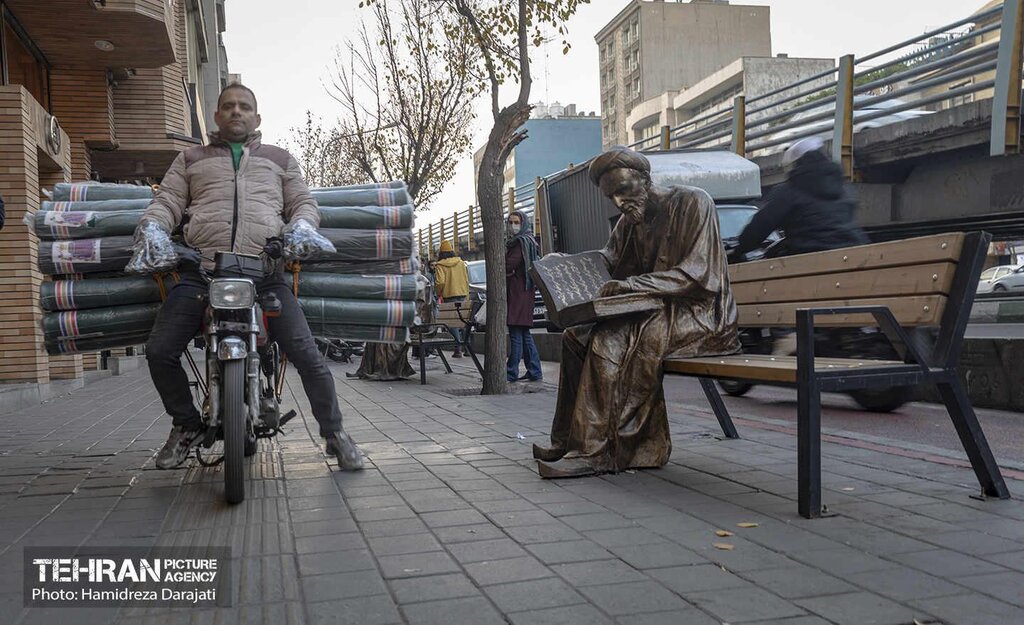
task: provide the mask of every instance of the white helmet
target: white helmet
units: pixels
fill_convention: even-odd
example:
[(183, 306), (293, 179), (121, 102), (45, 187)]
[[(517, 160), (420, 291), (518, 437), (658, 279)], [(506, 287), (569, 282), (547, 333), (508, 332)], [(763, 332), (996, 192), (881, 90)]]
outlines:
[(809, 152), (820, 151), (824, 148), (824, 143), (819, 137), (808, 137), (800, 140), (788, 148), (784, 153), (782, 163), (783, 167), (787, 169), (793, 166), (798, 160)]

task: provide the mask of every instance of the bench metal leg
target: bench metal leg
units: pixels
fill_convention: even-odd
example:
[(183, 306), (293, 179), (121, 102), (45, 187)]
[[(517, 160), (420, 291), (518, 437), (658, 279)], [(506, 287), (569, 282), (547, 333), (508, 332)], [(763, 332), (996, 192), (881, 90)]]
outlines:
[(420, 371), (421, 385), (426, 385), (426, 349), (421, 341), (419, 348), (419, 355)]
[(822, 514), (821, 491), (821, 414), (820, 391), (817, 384), (813, 379), (798, 386), (798, 513), (805, 518), (818, 518)]
[(821, 486), (821, 407), (820, 386), (815, 374), (814, 354), (815, 342), (812, 313), (806, 309), (798, 309), (796, 313), (797, 319), (797, 340), (798, 432), (798, 513), (806, 519), (822, 517)]
[(484, 370), (472, 346), (472, 335), (466, 330), (465, 337), (466, 335), (465, 347), (482, 378), (484, 375)]
[(713, 380), (708, 378), (701, 377), (699, 380), (702, 388), (712, 408), (726, 438), (732, 439), (736, 439), (740, 438), (729, 413)]
[(951, 372), (950, 376), (951, 382), (937, 383), (938, 389), (966, 453), (970, 461), (983, 492), (987, 496), (1006, 499), (1010, 496), (998, 466), (994, 458), (963, 385), (955, 373)]
[(448, 362), (444, 354), (442, 346), (438, 346), (437, 351), (438, 355), (440, 358), (445, 368), (448, 374), (454, 373)]

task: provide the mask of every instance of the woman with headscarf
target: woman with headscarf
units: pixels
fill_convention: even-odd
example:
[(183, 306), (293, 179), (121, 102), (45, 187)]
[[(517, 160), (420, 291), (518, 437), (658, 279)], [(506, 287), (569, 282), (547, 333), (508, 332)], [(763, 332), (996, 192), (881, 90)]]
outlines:
[[(532, 223), (521, 210), (509, 214), (507, 222), (506, 249), (507, 321), (510, 338), (510, 351), (507, 362), (507, 381), (513, 382), (523, 379), (538, 381), (543, 379), (539, 355), (531, 334), (535, 296), (535, 287), (529, 274), (532, 265), (539, 257), (538, 245), (533, 233)], [(526, 364), (526, 376), (519, 378), (519, 360)]]

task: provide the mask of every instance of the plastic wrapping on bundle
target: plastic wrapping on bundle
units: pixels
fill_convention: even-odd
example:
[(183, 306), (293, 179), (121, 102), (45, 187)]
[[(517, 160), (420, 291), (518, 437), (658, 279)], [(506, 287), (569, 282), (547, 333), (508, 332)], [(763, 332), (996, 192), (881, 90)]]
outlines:
[(94, 352), (123, 347), (146, 344), (149, 336), (149, 331), (142, 333), (114, 334), (104, 335), (99, 337), (79, 338), (64, 340), (46, 340), (45, 345), (47, 352), (51, 355), (59, 355)]
[(298, 300), (308, 322), (363, 325), (390, 326), (413, 326), (416, 322), (416, 306), (414, 301), (386, 300), (360, 300), (333, 298), (300, 296)]
[(80, 310), (134, 304), (154, 303), (162, 301), (160, 285), (168, 292), (178, 280), (176, 275), (169, 274), (146, 276), (133, 276), (114, 278), (92, 278), (84, 280), (58, 280), (43, 283), (41, 289), (41, 304), (44, 311)]
[(316, 259), (302, 263), (303, 271), (307, 271), (347, 275), (380, 275), (393, 274), (402, 275), (413, 274), (419, 271), (419, 260), (414, 258), (404, 258), (391, 260), (373, 261), (353, 261)]
[(74, 212), (86, 211), (99, 212), (130, 211), (144, 211), (150, 204), (152, 199), (130, 199), (124, 200), (78, 201), (42, 201), (40, 212), (51, 211)]
[(130, 235), (102, 238), (47, 242), (39, 244), (38, 261), (40, 272), (49, 275), (56, 275), (77, 273), (122, 272), (133, 255), (132, 247), (133, 239)]
[(34, 231), (41, 240), (65, 240), (129, 235), (133, 234), (144, 211), (118, 211), (104, 212), (82, 211), (43, 211), (35, 213), (32, 217)]
[(113, 200), (128, 199), (152, 199), (154, 190), (148, 186), (87, 182), (78, 182), (76, 183), (59, 183), (54, 186), (52, 199), (57, 202), (68, 201)]
[(369, 326), (345, 324), (323, 323), (316, 321), (309, 321), (310, 330), (314, 336), (319, 337), (357, 342), (386, 343), (394, 343), (403, 344), (409, 342), (409, 329), (404, 327), (376, 326)]
[(327, 260), (368, 261), (378, 260), (407, 259), (411, 257), (414, 247), (414, 237), (411, 230), (389, 230), (385, 229), (369, 230), (321, 228), (320, 233), (334, 244), (337, 251), (333, 254), (318, 256), (312, 260)]
[(344, 187), (325, 189), (312, 189), (311, 194), (320, 206), (400, 206), (410, 204), (411, 200), (406, 188), (402, 186), (397, 188), (364, 188), (364, 189)]
[(71, 338), (100, 338), (109, 334), (137, 334), (148, 333), (151, 329), (162, 303), (150, 303), (81, 310), (74, 310), (49, 313), (44, 313), (42, 321), (44, 338), (49, 341)]
[(411, 229), (414, 224), (414, 208), (410, 203), (398, 206), (320, 206), (320, 228), (373, 229)]
[[(411, 301), (415, 299), (417, 292), (416, 275), (363, 275), (355, 276), (305, 271), (299, 272), (299, 295), (309, 297), (324, 297), (363, 300), (398, 300)], [(290, 284), (293, 278), (286, 275), (286, 280)]]

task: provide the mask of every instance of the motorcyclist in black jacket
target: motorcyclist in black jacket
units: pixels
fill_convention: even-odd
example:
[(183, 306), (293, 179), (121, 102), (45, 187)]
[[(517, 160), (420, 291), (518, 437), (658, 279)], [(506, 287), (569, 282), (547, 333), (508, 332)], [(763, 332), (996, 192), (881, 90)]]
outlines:
[(759, 248), (772, 232), (781, 228), (785, 231), (784, 255), (814, 252), (870, 243), (867, 237), (854, 221), (856, 203), (845, 187), (841, 168), (824, 153), (822, 140), (808, 137), (798, 142), (785, 151), (782, 164), (788, 171), (787, 180), (773, 189), (769, 194), (764, 204), (739, 236), (737, 251), (742, 254)]

